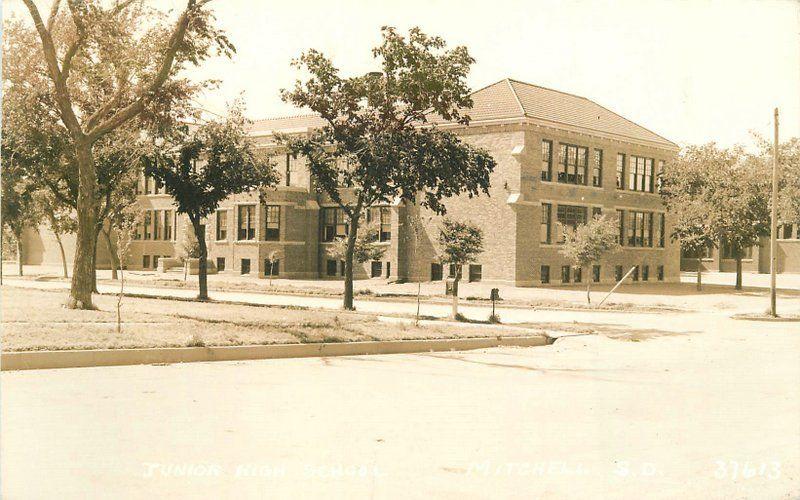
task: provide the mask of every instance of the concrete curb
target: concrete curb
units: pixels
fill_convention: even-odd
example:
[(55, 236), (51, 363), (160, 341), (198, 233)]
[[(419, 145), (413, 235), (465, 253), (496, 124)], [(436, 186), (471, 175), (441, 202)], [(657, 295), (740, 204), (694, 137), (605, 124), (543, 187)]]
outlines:
[(0, 354), (0, 370), (4, 371), (151, 364), (293, 358), (412, 353), (480, 349), (504, 346), (541, 346), (551, 344), (556, 340), (546, 335), (523, 337), (414, 340), (262, 345), (203, 347), (91, 350), (35, 351), (7, 352)]

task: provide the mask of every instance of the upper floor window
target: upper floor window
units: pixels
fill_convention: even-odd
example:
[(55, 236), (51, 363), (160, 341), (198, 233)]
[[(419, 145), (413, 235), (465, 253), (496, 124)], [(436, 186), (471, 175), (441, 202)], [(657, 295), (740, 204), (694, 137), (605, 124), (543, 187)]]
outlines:
[(174, 214), (173, 210), (164, 210), (164, 230), (163, 234), (164, 240), (170, 241), (174, 240), (174, 229), (173, 225), (174, 219)]
[(255, 205), (238, 205), (238, 227), (237, 240), (251, 240), (255, 239)]
[(389, 207), (379, 207), (379, 220), (380, 226), (379, 241), (383, 242), (391, 240), (391, 212)]
[(621, 190), (624, 189), (625, 169), (625, 154), (621, 153), (617, 153), (616, 176), (616, 188)]
[(345, 221), (345, 215), (342, 208), (334, 207), (322, 208), (321, 240), (324, 242), (331, 242), (338, 238), (341, 238), (346, 236), (348, 232), (348, 225)]
[(552, 141), (548, 140), (542, 140), (542, 151), (541, 174), (541, 179), (545, 181), (552, 181)]
[(228, 223), (227, 218), (228, 210), (217, 210), (216, 215), (216, 240), (219, 241), (227, 240), (227, 233)]
[(587, 178), (588, 152), (588, 148), (584, 147), (566, 144), (560, 144), (558, 182), (565, 183), (585, 185)]
[(265, 240), (270, 241), (278, 241), (280, 238), (280, 205), (267, 205), (265, 211), (266, 225), (265, 236)]
[(665, 223), (665, 214), (661, 212), (658, 216), (658, 245), (661, 249), (665, 247), (665, 234), (666, 230)]
[(629, 190), (636, 191), (647, 192), (651, 193), (654, 192), (653, 179), (653, 167), (654, 159), (631, 155), (629, 165)]
[(592, 186), (598, 187), (602, 187), (603, 160), (603, 151), (600, 149), (594, 149), (594, 154), (592, 172)]
[(619, 245), (624, 245), (625, 241), (625, 214), (623, 210), (617, 210), (616, 212), (617, 214), (619, 231), (618, 236), (618, 241)]
[(657, 164), (656, 177), (656, 189), (658, 193), (662, 193), (663, 185), (664, 180), (663, 179), (665, 164), (664, 160), (659, 160)]
[(565, 240), (567, 232), (574, 232), (579, 225), (586, 224), (588, 211), (586, 206), (557, 205), (557, 220), (561, 226), (562, 232), (560, 236), (559, 243), (563, 243)]

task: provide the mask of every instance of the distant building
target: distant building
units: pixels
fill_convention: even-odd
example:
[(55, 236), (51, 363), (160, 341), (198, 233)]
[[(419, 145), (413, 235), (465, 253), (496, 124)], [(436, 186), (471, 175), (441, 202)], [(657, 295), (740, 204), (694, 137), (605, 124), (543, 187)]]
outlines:
[[(632, 267), (637, 281), (677, 281), (680, 270), (679, 247), (670, 240), (671, 223), (658, 194), (660, 176), (678, 150), (678, 145), (585, 98), (505, 78), (473, 93), (470, 127), (438, 121), (438, 125), (458, 133), (464, 141), (488, 150), (498, 163), (491, 177), (490, 196), (458, 197), (446, 200), (449, 217), (474, 221), (484, 230), (485, 250), (478, 260), (462, 269), (464, 279), (522, 286), (584, 282), (613, 282)], [(256, 192), (231, 197), (204, 223), (210, 258), (221, 272), (265, 277), (270, 269), (267, 259), (274, 251), (279, 261), (272, 273), (281, 278), (341, 279), (344, 264), (327, 255), (333, 240), (344, 236), (348, 229), (343, 213), (325, 196), (317, 193), (303, 158), (290, 157), (274, 143), (274, 133), (302, 134), (324, 124), (316, 114), (255, 121), (251, 133), (262, 146), (273, 149), (282, 180), (262, 204)], [(356, 278), (379, 277), (412, 281), (441, 280), (456, 271), (440, 264), (436, 248), (440, 218), (414, 205), (399, 202), (371, 209), (369, 217), (380, 221), (380, 243), (388, 248), (382, 261), (357, 266)], [(139, 203), (147, 215), (132, 247), (127, 266), (132, 269), (155, 269), (160, 258), (180, 256), (184, 231), (192, 231), (187, 219), (177, 217), (172, 199), (151, 179), (142, 179), (139, 185)], [(599, 213), (619, 217), (619, 237), (624, 250), (588, 269), (572, 269), (559, 252), (563, 234)], [(28, 263), (58, 262), (58, 250), (51, 250), (52, 238), (30, 232)], [(102, 240), (97, 244), (101, 254), (106, 248)], [(108, 264), (108, 259), (100, 255), (97, 262)], [(411, 229), (421, 219), (419, 232)]]

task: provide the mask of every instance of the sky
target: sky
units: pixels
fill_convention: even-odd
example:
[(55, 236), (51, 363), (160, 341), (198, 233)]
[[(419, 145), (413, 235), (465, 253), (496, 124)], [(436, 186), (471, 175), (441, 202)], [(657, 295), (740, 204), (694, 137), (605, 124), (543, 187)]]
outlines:
[[(615, 1), (463, 0), (301, 0), (276, 2), (252, 0), (216, 0), (212, 3), (220, 26), (226, 30), (238, 50), (233, 59), (215, 58), (192, 72), (192, 77), (222, 79), (222, 87), (201, 97), (200, 104), (211, 112), (224, 113), (226, 103), (242, 95), (251, 118), (286, 116), (304, 112), (282, 102), (278, 91), (291, 85), (300, 74), (290, 66), (290, 60), (308, 48), (316, 48), (331, 58), (345, 76), (364, 73), (378, 68), (370, 49), (380, 43), (380, 26), (391, 25), (403, 30), (416, 25), (427, 33), (441, 36), (451, 45), (465, 45), (476, 60), (468, 81), (474, 90), (508, 77), (584, 96), (680, 144), (715, 141), (723, 145), (751, 143), (751, 130), (772, 138), (773, 108), (780, 107), (781, 138), (800, 136), (800, 0), (619, 0)], [(20, 0), (4, 0), (5, 10), (19, 10)], [(181, 0), (157, 0), (157, 5), (181, 7)]]

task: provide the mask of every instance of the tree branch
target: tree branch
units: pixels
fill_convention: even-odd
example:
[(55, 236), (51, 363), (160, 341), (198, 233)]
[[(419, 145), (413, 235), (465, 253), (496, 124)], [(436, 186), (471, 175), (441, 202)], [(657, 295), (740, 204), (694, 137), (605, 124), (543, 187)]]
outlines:
[(49, 17), (46, 25), (47, 31), (51, 32), (60, 7), (60, 0), (54, 0), (51, 9)]
[[(140, 113), (144, 108), (146, 100), (157, 90), (161, 87), (168, 77), (176, 55), (182, 43), (192, 15), (198, 7), (195, 0), (188, 0), (187, 6), (178, 20), (166, 48), (165, 54), (158, 72), (151, 83), (141, 90), (138, 97), (131, 103), (95, 127), (88, 131), (88, 135), (91, 141), (96, 140), (103, 135), (113, 130)], [(28, 3), (32, 0), (24, 0)]]
[(79, 140), (83, 140), (85, 136), (72, 107), (72, 103), (67, 86), (58, 63), (56, 51), (50, 31), (46, 27), (36, 6), (32, 0), (23, 0), (30, 14), (40, 38), (42, 45), (45, 61), (47, 65), (51, 80), (53, 81), (55, 89), (54, 95), (60, 112), (61, 118), (73, 138)]

